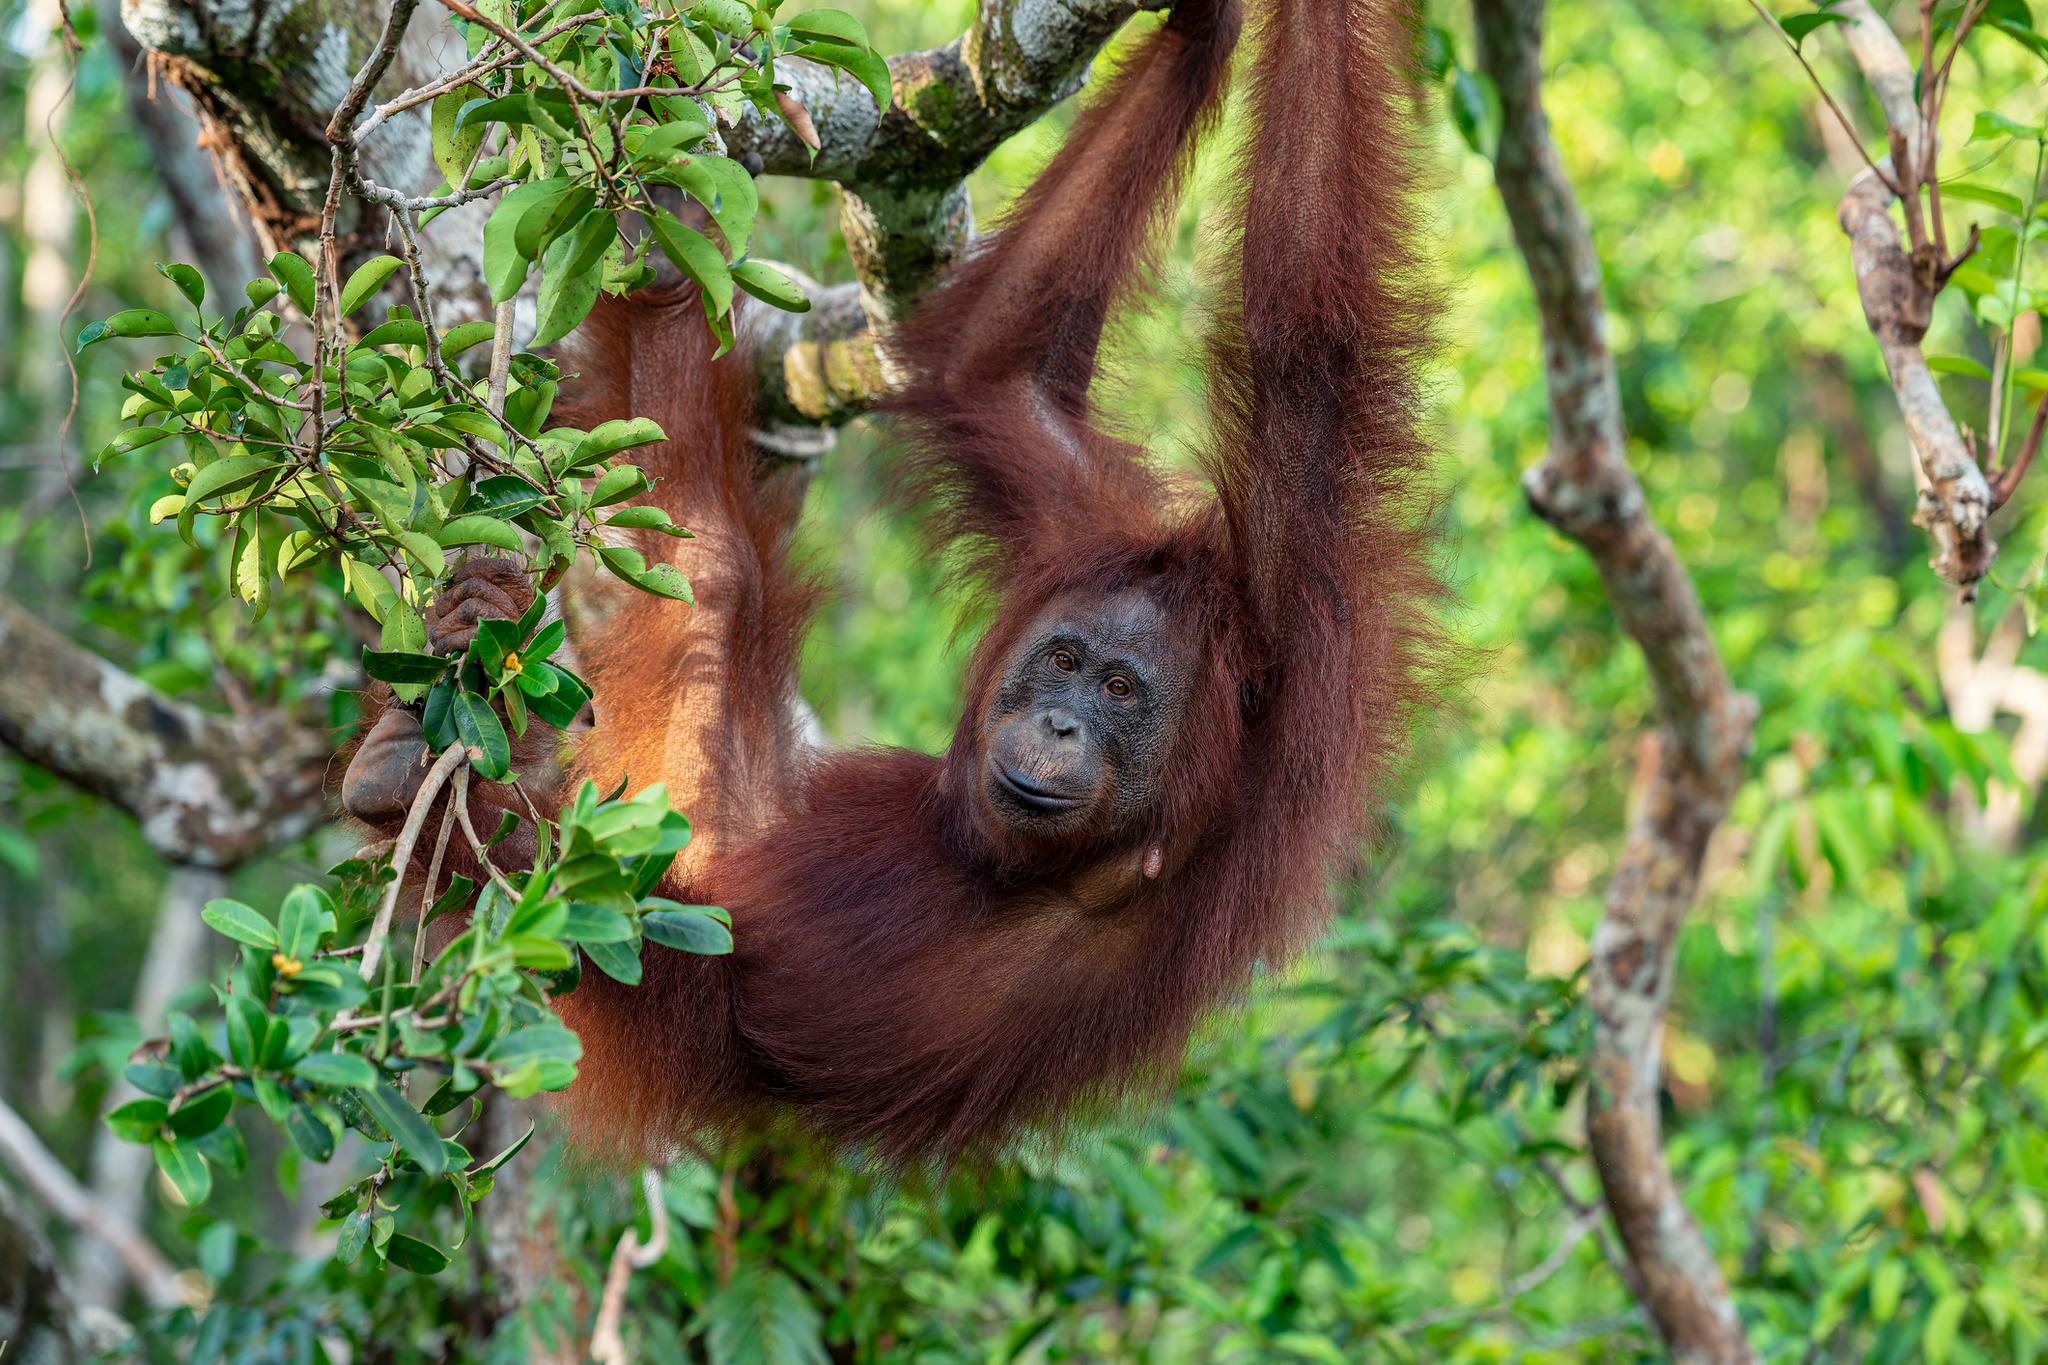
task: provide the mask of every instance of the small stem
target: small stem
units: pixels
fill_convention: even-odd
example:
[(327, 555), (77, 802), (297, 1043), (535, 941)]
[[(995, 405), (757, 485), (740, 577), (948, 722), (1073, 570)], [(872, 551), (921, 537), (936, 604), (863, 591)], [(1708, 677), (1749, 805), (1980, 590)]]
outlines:
[(453, 826), (453, 806), (451, 802), (441, 821), (416, 924), (415, 939), (408, 982), (415, 983), (419, 980), (425, 945), (425, 931), (429, 913), (436, 899), (436, 891), (445, 853)]
[(466, 762), (468, 757), (464, 748), (457, 744), (444, 751), (429, 772), (412, 804), (392, 852), (392, 865), (396, 874), (378, 909), (364, 950), (361, 975), (365, 982), (374, 981), (405, 878), (405, 872), (431, 806), (455, 769)]

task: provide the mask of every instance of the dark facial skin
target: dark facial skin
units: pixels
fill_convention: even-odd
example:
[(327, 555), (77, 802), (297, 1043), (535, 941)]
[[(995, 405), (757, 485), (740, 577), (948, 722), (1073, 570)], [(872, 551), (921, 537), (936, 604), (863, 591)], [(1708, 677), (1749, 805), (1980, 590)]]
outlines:
[(1152, 805), (1160, 774), (1185, 710), (1193, 668), (1192, 648), (1175, 632), (1163, 611), (1142, 591), (1128, 590), (1099, 598), (1055, 600), (1032, 621), (1004, 663), (983, 729), (982, 796), (987, 813), (1012, 834), (1049, 839), (1108, 836), (1130, 825)]

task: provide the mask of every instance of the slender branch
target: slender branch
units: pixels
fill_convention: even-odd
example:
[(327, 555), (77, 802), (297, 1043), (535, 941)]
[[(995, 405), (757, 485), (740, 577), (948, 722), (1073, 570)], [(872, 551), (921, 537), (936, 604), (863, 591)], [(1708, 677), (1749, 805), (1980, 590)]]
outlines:
[(1919, 211), (1919, 181), (1932, 181), (1941, 90), (1921, 91), (1931, 98), (1924, 117), (1911, 62), (1896, 34), (1865, 0), (1844, 0), (1830, 11), (1846, 19), (1839, 27), (1887, 118), (1894, 168), (1920, 167), (1903, 197), (1909, 232), (1904, 244), (1890, 212), (1893, 186), (1867, 172), (1854, 177), (1839, 203), (1838, 218), (1851, 243), (1852, 263), (1867, 324), (1882, 351), (1914, 454), (1917, 497), (1914, 521), (1927, 530), (1936, 547), (1931, 566), (1970, 597), (1996, 556), (1987, 520), (1997, 505), (1975, 452), (1952, 417), (1922, 350), (1936, 294), (1954, 267), (1926, 237)]
[(1495, 177), (1542, 314), (1551, 427), (1550, 453), (1524, 477), (1524, 492), (1536, 513), (1583, 545), (1600, 574), (1619, 623), (1642, 650), (1658, 702), (1662, 732), (1647, 743), (1631, 826), (1593, 938), (1587, 990), (1594, 1016), (1587, 1136), (1608, 1209), (1641, 1280), (1639, 1295), (1674, 1358), (1683, 1362), (1747, 1362), (1755, 1360), (1716, 1259), (1683, 1201), (1663, 1148), (1658, 1092), (1659, 1046), (1671, 990), (1679, 923), (1697, 895), (1705, 850), (1740, 781), (1756, 706), (1731, 686), (1689, 575), (1666, 536), (1648, 515), (1643, 492), (1626, 460), (1618, 379), (1607, 343), (1599, 258), (1555, 146), (1541, 101), (1541, 0), (1473, 0), (1481, 63), (1502, 97), (1503, 125)]
[(444, 751), (429, 771), (412, 803), (390, 856), (395, 875), (380, 904), (367, 939), (360, 974), (366, 982), (374, 982), (413, 851), (430, 810), (454, 770), (469, 760), (469, 753), (458, 743)]
[(621, 1236), (611, 1258), (588, 1353), (600, 1365), (629, 1365), (631, 1358), (620, 1332), (628, 1284), (633, 1270), (652, 1266), (665, 1254), (669, 1239), (669, 1222), (659, 1174), (650, 1167), (642, 1170), (643, 1193), (649, 1211), (650, 1235), (643, 1244), (635, 1228), (629, 1227)]
[(1994, 510), (2007, 502), (2024, 478), (2042, 443), (2044, 432), (2048, 432), (2048, 394), (2044, 394), (2036, 409), (2033, 420), (2011, 465), (1998, 473), (1992, 481), (1991, 490), (1992, 506)]
[(44, 1145), (21, 1116), (0, 1099), (0, 1155), (29, 1188), (53, 1213), (85, 1234), (103, 1241), (116, 1253), (148, 1301), (156, 1308), (165, 1309), (202, 1302), (202, 1297), (180, 1279), (169, 1260), (135, 1228), (95, 1199)]
[(1826, 85), (1805, 57), (1800, 43), (1789, 35), (1760, 0), (1750, 0), (1751, 6), (1763, 21), (1783, 40), (1838, 123), (1850, 144), (1854, 147), (1872, 173), (1896, 195), (1903, 193), (1897, 183), (1869, 154), (1858, 131)]

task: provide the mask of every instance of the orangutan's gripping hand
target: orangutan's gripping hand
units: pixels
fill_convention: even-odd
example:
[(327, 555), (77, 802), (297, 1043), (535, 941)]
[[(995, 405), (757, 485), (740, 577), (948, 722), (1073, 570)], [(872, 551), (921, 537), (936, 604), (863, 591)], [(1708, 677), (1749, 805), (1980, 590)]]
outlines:
[[(409, 710), (389, 704), (388, 694), (380, 699), (385, 708), (368, 731), (351, 759), (341, 785), (341, 801), (346, 814), (379, 830), (401, 823), (430, 767), (428, 750), (418, 719)], [(475, 637), (478, 621), (491, 618), (518, 619), (532, 603), (535, 594), (527, 573), (513, 561), (500, 558), (475, 558), (458, 567), (445, 590), (425, 612), (429, 652), (447, 657), (465, 650)]]

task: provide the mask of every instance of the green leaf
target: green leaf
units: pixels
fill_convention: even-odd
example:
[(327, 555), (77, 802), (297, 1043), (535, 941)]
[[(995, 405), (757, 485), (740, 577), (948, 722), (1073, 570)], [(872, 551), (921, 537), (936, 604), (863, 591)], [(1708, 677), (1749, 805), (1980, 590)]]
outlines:
[(316, 292), (314, 275), (311, 265), (296, 253), (286, 251), (275, 254), (268, 263), (271, 273), (282, 285), (289, 298), (302, 314), (310, 318), (313, 312)]
[(171, 1108), (166, 1120), (171, 1130), (181, 1138), (198, 1138), (220, 1127), (226, 1120), (233, 1106), (234, 1098), (232, 1090), (227, 1085), (216, 1085)]
[(391, 683), (410, 684), (430, 683), (440, 678), (450, 665), (450, 659), (403, 651), (374, 651), (365, 647), (361, 653), (365, 673), (371, 678)]
[(182, 1084), (183, 1078), (180, 1071), (172, 1067), (135, 1063), (130, 1063), (123, 1068), (123, 1077), (131, 1084), (146, 1094), (163, 1099), (169, 1099)]
[(468, 84), (444, 92), (433, 100), (431, 115), (432, 150), (435, 161), (451, 186), (461, 184), (488, 131), (488, 125), (478, 121), (458, 129), (457, 118), (464, 106), (482, 94), (478, 86)]
[(792, 54), (843, 69), (860, 81), (872, 95), (880, 112), (886, 113), (892, 102), (891, 77), (886, 61), (873, 51), (863, 47), (841, 42), (813, 41), (794, 49)]
[(581, 1059), (583, 1052), (582, 1044), (576, 1034), (560, 1024), (544, 1023), (526, 1027), (499, 1040), (486, 1052), (486, 1059), (495, 1066), (508, 1069), (534, 1060), (553, 1060), (574, 1063)]
[(673, 564), (659, 563), (649, 566), (639, 552), (628, 547), (600, 546), (597, 551), (604, 567), (614, 574), (653, 594), (689, 603), (695, 602), (688, 579)]
[(272, 457), (263, 455), (236, 455), (219, 459), (195, 472), (185, 492), (187, 508), (195, 508), (205, 500), (233, 491), (252, 483), (278, 464)]
[(603, 525), (625, 529), (653, 529), (666, 531), (682, 537), (689, 537), (689, 532), (675, 526), (667, 511), (647, 504), (625, 508), (604, 520)]
[(585, 955), (609, 976), (625, 985), (638, 985), (642, 978), (642, 966), (639, 954), (639, 942), (634, 940), (620, 943), (590, 943), (582, 945)]
[(530, 266), (530, 260), (518, 251), (515, 235), (524, 214), (549, 197), (563, 193), (569, 183), (564, 177), (523, 183), (509, 190), (501, 199), (485, 224), (483, 258), (486, 281), (490, 286), (494, 303), (502, 303), (517, 294), (524, 283)]
[(733, 939), (725, 913), (713, 907), (679, 905), (670, 901), (655, 899), (646, 904), (663, 908), (648, 911), (641, 916), (642, 931), (646, 938), (663, 946), (689, 953), (704, 955), (723, 955), (733, 952)]
[(536, 347), (548, 345), (566, 335), (582, 322), (594, 305), (602, 284), (603, 269), (601, 260), (577, 272), (568, 268), (571, 259), (576, 253), (577, 237), (560, 238), (549, 251), (543, 266), (542, 282), (536, 305), (536, 328), (529, 344)]
[(398, 530), (393, 532), (393, 537), (405, 551), (425, 568), (431, 578), (440, 578), (446, 571), (446, 557), (438, 543), (430, 537), (418, 532)]
[(386, 1082), (380, 1080), (375, 1084), (358, 1088), (354, 1091), (397, 1144), (431, 1178), (446, 1173), (447, 1153), (431, 1124)]
[(871, 45), (864, 27), (856, 17), (843, 10), (826, 7), (805, 11), (790, 17), (786, 22), (792, 34), (808, 38), (840, 42), (857, 48), (870, 49)]
[(699, 286), (719, 314), (730, 311), (733, 295), (733, 279), (724, 257), (713, 243), (701, 233), (684, 225), (666, 210), (657, 207), (647, 222), (662, 251), (685, 275)]
[(1921, 1343), (1923, 1357), (1927, 1365), (1945, 1365), (1953, 1353), (1962, 1317), (1968, 1305), (1968, 1296), (1960, 1291), (1951, 1291), (1938, 1298), (1928, 1312), (1922, 1328)]
[(371, 258), (356, 269), (342, 287), (339, 295), (337, 318), (347, 317), (379, 290), (402, 263), (396, 256), (382, 254)]
[(472, 762), (479, 775), (492, 780), (500, 780), (510, 772), (510, 745), (502, 724), (486, 699), (468, 691), (461, 691), (454, 696), (452, 714), (458, 736), (465, 747), (480, 753)]
[(206, 1160), (196, 1149), (185, 1143), (159, 1138), (152, 1144), (156, 1164), (188, 1207), (195, 1207), (204, 1203), (210, 1194), (212, 1183), (210, 1171)]
[(2024, 204), (2017, 196), (2008, 192), (1966, 181), (1944, 181), (1939, 185), (1943, 199), (1980, 203), (2018, 217), (2024, 213)]
[(162, 1098), (145, 1097), (128, 1101), (108, 1114), (105, 1121), (110, 1130), (124, 1141), (141, 1144), (151, 1143), (156, 1139), (168, 1112), (167, 1106)]
[(1975, 116), (1969, 143), (1999, 140), (2017, 136), (2033, 139), (2042, 136), (2042, 130), (1992, 110), (1978, 110)]
[(1981, 363), (1972, 358), (1961, 356), (1929, 354), (1925, 357), (1928, 368), (1937, 373), (1960, 375), (1988, 381), (1992, 378), (1991, 371)]
[(743, 38), (753, 31), (752, 11), (738, 0), (697, 0), (688, 9), (688, 15), (733, 38)]
[(339, 1131), (339, 1121), (332, 1117), (333, 1109), (323, 1103), (317, 1108), (302, 1101), (294, 1105), (285, 1122), (286, 1129), (300, 1153), (317, 1162), (326, 1162), (333, 1156)]
[(2048, 368), (2016, 368), (2011, 374), (2012, 381), (2021, 387), (2034, 391), (2048, 390)]
[(538, 261), (556, 240), (580, 223), (596, 202), (596, 193), (590, 187), (563, 180), (553, 193), (537, 202), (526, 211), (515, 231), (514, 244), (521, 255)]
[(390, 1263), (410, 1272), (421, 1275), (434, 1275), (447, 1268), (451, 1262), (447, 1254), (426, 1242), (403, 1233), (394, 1233), (384, 1248), (386, 1258)]
[(523, 548), (517, 529), (506, 522), (491, 516), (472, 515), (455, 518), (434, 535), (435, 540), (446, 548), (470, 544), (485, 544), (517, 553)]
[(600, 507), (622, 501), (650, 487), (645, 470), (634, 464), (619, 464), (608, 468), (591, 488), (587, 496), (590, 507)]
[(440, 351), (443, 360), (451, 360), (460, 353), (484, 342), (494, 340), (495, 328), (493, 321), (485, 319), (462, 322), (443, 333)]
[(274, 950), (278, 945), (278, 936), (275, 927), (256, 910), (240, 901), (222, 898), (209, 901), (202, 909), (201, 918), (207, 925), (228, 938), (260, 948)]
[(369, 1208), (358, 1208), (349, 1214), (344, 1220), (338, 1235), (335, 1256), (338, 1263), (344, 1266), (354, 1265), (369, 1239), (372, 1221)]
[(807, 312), (812, 304), (799, 285), (784, 273), (762, 262), (749, 260), (734, 265), (730, 270), (733, 281), (752, 296), (779, 309), (795, 313)]
[(709, 210), (731, 256), (744, 255), (758, 208), (758, 192), (750, 174), (737, 162), (722, 156), (692, 156), (675, 158), (654, 177), (676, 183)]
[(170, 264), (158, 263), (157, 268), (159, 272), (174, 283), (195, 308), (203, 303), (206, 292), (205, 283), (199, 271), (189, 264), (176, 263)]
[(1848, 22), (1846, 15), (1825, 11), (1817, 11), (1789, 16), (1780, 21), (1785, 32), (1793, 40), (1795, 47), (1803, 43), (1804, 38), (1823, 25)]
[(500, 1168), (526, 1146), (536, 1131), (536, 1125), (530, 1121), (527, 1130), (496, 1156), (472, 1169), (472, 1174), (487, 1174)]
[(668, 121), (649, 131), (635, 145), (633, 156), (637, 162), (652, 163), (680, 154), (684, 154), (704, 140), (709, 134), (709, 121), (702, 108), (690, 99), (679, 99), (670, 102), (674, 111)]
[(159, 311), (143, 308), (121, 310), (105, 320), (105, 334), (120, 337), (142, 337), (178, 334), (177, 324), (169, 317)]
[(574, 470), (594, 464), (624, 449), (661, 442), (668, 438), (657, 423), (645, 418), (608, 420), (595, 427), (578, 442), (564, 470)]
[(402, 318), (391, 320), (379, 325), (363, 336), (358, 345), (369, 347), (388, 345), (424, 346), (428, 338), (424, 324), (416, 319)]
[(351, 1053), (334, 1051), (312, 1053), (301, 1059), (292, 1067), (293, 1074), (314, 1084), (339, 1089), (372, 1087), (378, 1082), (379, 1074), (375, 1066), (365, 1058)]
[(309, 963), (325, 939), (337, 928), (337, 917), (330, 899), (320, 887), (307, 883), (298, 883), (287, 892), (280, 909), (279, 920), (279, 950), (290, 958)]

